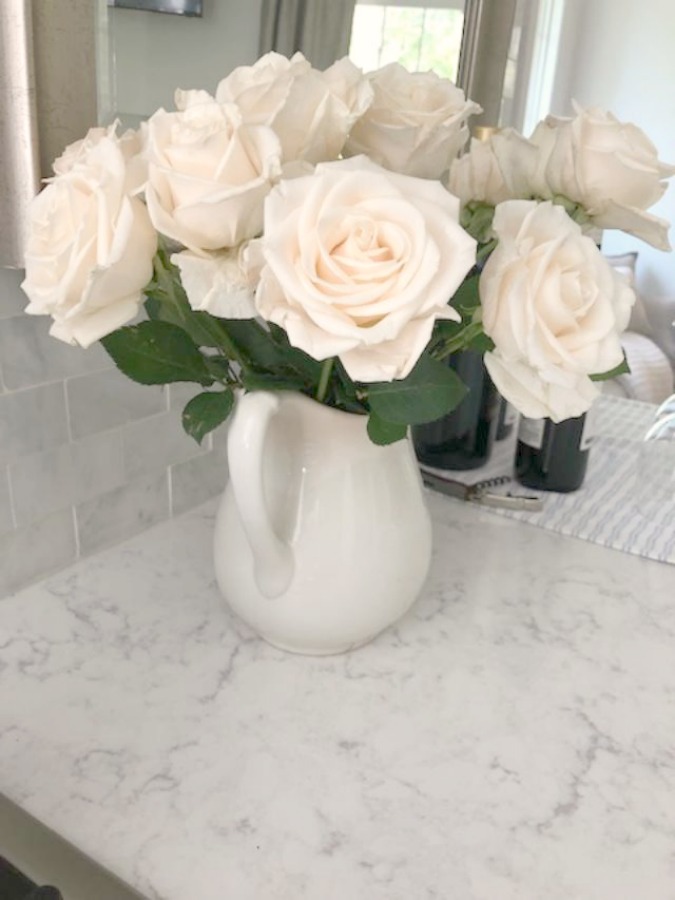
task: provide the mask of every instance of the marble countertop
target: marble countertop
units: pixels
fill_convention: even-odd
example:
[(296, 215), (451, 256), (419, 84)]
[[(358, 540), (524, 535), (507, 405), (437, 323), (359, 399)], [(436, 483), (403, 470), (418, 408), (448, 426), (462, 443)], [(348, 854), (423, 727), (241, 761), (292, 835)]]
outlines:
[(438, 495), (428, 496), (435, 524), (435, 555), (426, 590), (410, 614), (374, 642), (346, 656), (323, 658), (294, 657), (265, 645), (227, 613), (214, 586), (211, 562), (212, 507), (202, 508), (89, 559), (0, 603), (0, 791), (152, 900), (637, 900), (673, 900), (675, 889), (675, 568), (541, 530)]

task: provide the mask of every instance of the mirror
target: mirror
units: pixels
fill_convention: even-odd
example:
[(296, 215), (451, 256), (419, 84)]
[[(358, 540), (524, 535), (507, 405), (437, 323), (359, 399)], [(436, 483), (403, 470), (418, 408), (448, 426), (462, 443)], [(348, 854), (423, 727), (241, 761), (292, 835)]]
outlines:
[[(357, 0), (351, 44), (352, 58), (365, 69), (399, 59), (411, 68), (424, 67), (446, 55), (449, 67), (456, 69), (462, 15), (488, 32), (483, 46), (474, 47), (476, 69), (460, 83), (476, 85), (481, 96), (466, 92), (489, 110), (482, 124), (512, 125), (527, 135), (546, 114), (570, 115), (573, 101), (610, 110), (623, 120), (633, 121), (647, 133), (659, 149), (661, 158), (675, 158), (675, 102), (662, 87), (675, 81), (675, 65), (670, 38), (675, 32), (675, 7), (670, 0), (651, 0), (639, 5), (632, 0), (466, 0), (439, 0)], [(214, 88), (222, 76), (238, 65), (249, 64), (258, 57), (260, 16), (272, 6), (271, 0), (252, 0), (245, 4), (205, 3), (201, 21), (118, 9), (108, 9), (110, 109), (132, 126), (162, 105), (171, 105), (174, 86)], [(603, 250), (612, 256), (630, 254), (640, 304), (632, 324), (675, 364), (675, 264), (672, 257), (620, 232), (607, 232), (603, 239)], [(675, 221), (675, 187), (652, 210), (670, 221)], [(323, 0), (304, 4), (321, 25), (318, 11)], [(494, 65), (501, 45), (504, 63)], [(332, 6), (350, 7), (349, 0)]]

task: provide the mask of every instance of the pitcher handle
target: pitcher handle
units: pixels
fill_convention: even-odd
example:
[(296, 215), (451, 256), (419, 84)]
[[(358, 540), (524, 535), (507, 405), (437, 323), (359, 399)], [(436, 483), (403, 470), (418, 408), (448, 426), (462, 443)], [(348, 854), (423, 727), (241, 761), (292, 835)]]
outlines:
[(254, 578), (261, 593), (268, 598), (278, 597), (286, 591), (292, 580), (294, 572), (294, 560), (291, 548), (276, 535), (271, 523), (264, 494), (263, 481), (263, 453), (270, 421), (279, 409), (279, 398), (275, 393), (259, 391), (240, 396), (228, 436), (227, 450), (230, 479), (235, 501), (254, 560)]

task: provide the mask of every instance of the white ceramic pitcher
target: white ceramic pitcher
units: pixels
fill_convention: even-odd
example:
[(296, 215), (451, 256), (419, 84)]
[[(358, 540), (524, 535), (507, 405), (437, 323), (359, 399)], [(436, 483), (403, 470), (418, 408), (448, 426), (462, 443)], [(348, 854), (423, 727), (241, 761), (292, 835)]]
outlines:
[(338, 411), (291, 392), (256, 392), (240, 396), (228, 436), (229, 482), (220, 505), (215, 528), (215, 568), (220, 589), (233, 611), (271, 644), (301, 654), (329, 654), (345, 651), (365, 643), (402, 616), (414, 602), (426, 577), (431, 555), (431, 526), (416, 460), (409, 439), (384, 447), (374, 445), (367, 436), (365, 416)]

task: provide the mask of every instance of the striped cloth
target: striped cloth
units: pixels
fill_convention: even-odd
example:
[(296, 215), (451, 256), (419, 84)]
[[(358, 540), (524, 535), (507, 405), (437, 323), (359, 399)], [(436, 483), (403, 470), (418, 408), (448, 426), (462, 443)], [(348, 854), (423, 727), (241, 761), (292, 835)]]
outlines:
[[(516, 519), (558, 533), (590, 541), (611, 548), (665, 562), (675, 564), (675, 441), (643, 441), (644, 435), (654, 419), (655, 405), (602, 395), (594, 409), (596, 436), (590, 450), (589, 465), (584, 484), (578, 491), (567, 494), (534, 491), (515, 482), (494, 488), (494, 492), (535, 495), (544, 497), (544, 510), (535, 513), (483, 507), (494, 514)], [(509, 439), (496, 444), (490, 462), (482, 468), (468, 472), (443, 472), (445, 476), (470, 484), (513, 473), (516, 434)]]

